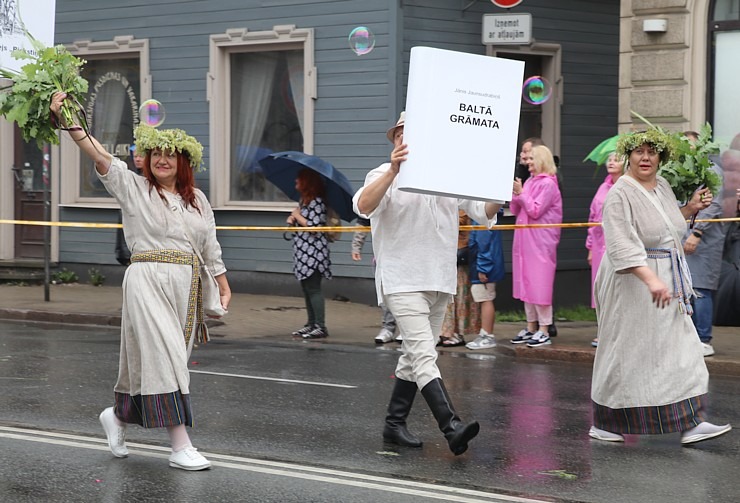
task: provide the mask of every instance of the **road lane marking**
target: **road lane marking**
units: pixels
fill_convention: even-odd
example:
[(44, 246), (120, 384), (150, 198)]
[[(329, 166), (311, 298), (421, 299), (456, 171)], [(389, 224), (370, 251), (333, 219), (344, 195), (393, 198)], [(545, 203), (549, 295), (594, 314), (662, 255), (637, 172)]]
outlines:
[[(542, 500), (470, 489), (385, 477), (298, 464), (211, 453), (199, 451), (211, 461), (212, 465), (224, 468), (306, 480), (407, 495), (463, 503), (542, 503), (547, 500)], [(109, 448), (105, 439), (81, 435), (58, 433), (16, 427), (0, 426), (0, 438), (5, 438), (61, 446), (109, 452)], [(129, 456), (141, 456), (165, 459), (169, 457), (170, 449), (166, 447), (128, 442)]]
[(356, 386), (330, 383), (326, 383), (309, 381), (275, 378), (259, 376), (245, 375), (226, 373), (214, 372), (195, 370), (190, 370), (191, 373), (211, 375), (240, 378), (281, 382), (329, 387), (333, 387), (349, 389), (354, 389), (358, 387)]

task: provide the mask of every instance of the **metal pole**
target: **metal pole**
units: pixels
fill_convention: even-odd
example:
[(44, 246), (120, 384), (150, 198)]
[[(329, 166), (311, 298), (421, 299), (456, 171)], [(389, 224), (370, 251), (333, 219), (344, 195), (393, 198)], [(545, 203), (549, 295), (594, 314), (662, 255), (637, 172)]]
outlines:
[[(51, 220), (50, 182), (50, 146), (47, 142), (43, 147), (42, 176), (44, 188), (44, 196), (43, 200), (44, 208), (44, 220), (48, 222)], [(44, 301), (50, 302), (50, 280), (51, 238), (51, 226), (44, 226)]]

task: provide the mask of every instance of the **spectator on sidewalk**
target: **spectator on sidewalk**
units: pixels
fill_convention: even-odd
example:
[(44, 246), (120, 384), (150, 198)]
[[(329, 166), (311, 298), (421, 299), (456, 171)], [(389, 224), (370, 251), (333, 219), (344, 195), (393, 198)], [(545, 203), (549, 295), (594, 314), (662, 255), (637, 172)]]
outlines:
[[(303, 327), (293, 332), (292, 336), (304, 339), (319, 339), (328, 337), (325, 319), (325, 301), (321, 287), (322, 278), (332, 279), (329, 243), (325, 233), (321, 232), (308, 232), (299, 230), (293, 233), (293, 271), (301, 286), (307, 311), (307, 322)], [(324, 184), (319, 173), (310, 169), (302, 169), (297, 176), (295, 187), (300, 195), (299, 205), (293, 210), (286, 220), (287, 224), (305, 227), (327, 226), (327, 207), (324, 200)]]
[[(116, 259), (121, 265), (128, 266), (130, 262), (131, 253), (127, 245), (122, 227), (117, 229), (116, 236), (115, 255)], [(130, 149), (129, 149), (132, 156), (134, 168), (137, 174), (141, 174), (144, 164), (145, 156), (135, 150), (135, 145), (131, 145)], [(118, 217), (118, 223), (122, 224), (122, 214), (119, 210)]]
[[(720, 187), (711, 204), (706, 208), (698, 212), (694, 226), (683, 235), (683, 248), (691, 275), (694, 292), (692, 320), (702, 344), (703, 354), (706, 358), (715, 354), (714, 348), (711, 344), (712, 338), (712, 328), (714, 313), (714, 300), (719, 284), (727, 226), (721, 222), (702, 222), (698, 220), (710, 220), (722, 217), (723, 209), (723, 187)], [(723, 175), (721, 168), (717, 163), (720, 159), (714, 158), (711, 169), (722, 179)], [(699, 138), (698, 132), (688, 131), (683, 134), (693, 143)]]
[(458, 229), (458, 210), (463, 209), (467, 214), (490, 227), (494, 225), (500, 204), (488, 203), (399, 191), (397, 176), (409, 151), (403, 141), (404, 113), (395, 125), (387, 131), (387, 137), (394, 145), (390, 161), (369, 172), (363, 185), (353, 197), (354, 209), (357, 214), (371, 220), (374, 253), (377, 259), (376, 288), (379, 300), (393, 312), (403, 337), (402, 350), (395, 372), (395, 383), (388, 408), (383, 436), (386, 441), (409, 447), (421, 447), (422, 442), (407, 430), (406, 421), (418, 388), (430, 408), (453, 453), (458, 456), (467, 450), (469, 441), (479, 433), (478, 422), (463, 423), (453, 407), (436, 362), (437, 354), (435, 346), (446, 307), (455, 291), (456, 281), (455, 260)]
[(114, 457), (125, 457), (129, 454), (125, 444), (126, 424), (138, 424), (146, 428), (165, 427), (172, 443), (169, 466), (185, 470), (202, 470), (210, 467), (210, 463), (192, 445), (185, 426), (194, 426), (189, 389), (190, 376), (187, 364), (194, 341), (203, 328), (203, 311), (200, 278), (200, 255), (218, 283), (221, 305), (227, 310), (231, 295), (217, 238), (213, 211), (204, 193), (195, 187), (193, 171), (201, 167), (202, 146), (195, 138), (178, 129), (161, 130), (140, 124), (134, 132), (137, 149), (146, 154), (142, 176), (135, 175), (124, 162), (113, 156), (91, 135), (76, 125), (64, 123), (59, 110), (67, 94), (55, 92), (49, 108), (82, 152), (94, 161), (96, 173), (107, 191), (116, 198), (122, 209), (124, 230), (132, 249), (132, 263), (124, 275), (119, 374), (115, 388), (115, 405), (104, 410), (99, 417)]
[(523, 184), (530, 176), (528, 161), (529, 157), (530, 157), (532, 148), (545, 145), (542, 139), (538, 137), (529, 137), (522, 142), (521, 149), (519, 153), (518, 162), (515, 171), (515, 178), (519, 178)]
[[(471, 284), (469, 271), (470, 263), (468, 243), (470, 231), (459, 229), (458, 234), (457, 259), (457, 286), (455, 295), (446, 310), (439, 339), (439, 345), (446, 347), (460, 346), (465, 344), (464, 334), (478, 333), (481, 325), (480, 314), (480, 307), (473, 299), (471, 292)], [(459, 226), (466, 226), (471, 224), (470, 218), (463, 211), (459, 211)]]
[[(470, 265), (469, 272), (471, 285), (471, 293), (475, 302), (480, 305), (481, 319), (481, 328), (476, 339), (466, 344), (467, 348), (473, 350), (491, 348), (496, 346), (494, 331), (495, 319), (495, 313), (496, 283), (505, 277), (505, 268), (502, 241), (500, 231), (494, 230), (473, 230), (470, 235), (468, 247), (470, 251)], [(503, 212), (499, 210), (498, 217), (503, 216)]]
[[(607, 175), (604, 181), (599, 187), (590, 205), (589, 222), (602, 222), (602, 217), (603, 205), (608, 192), (623, 173), (623, 169), (624, 161), (617, 156), (616, 152), (612, 152), (609, 156), (606, 163)], [(587, 259), (591, 269), (591, 307), (595, 309), (594, 290), (593, 290), (597, 272), (605, 252), (605, 245), (603, 231), (601, 226), (588, 227), (586, 245), (588, 252)], [(596, 337), (592, 342), (593, 347), (598, 346), (598, 340)]]
[[(395, 335), (396, 327), (396, 321), (389, 309), (382, 303), (380, 304), (381, 312), (381, 330), (374, 339), (376, 344), (383, 344), (388, 343), (394, 340), (397, 342), (402, 342), (402, 338), (401, 334)], [(351, 245), (351, 256), (353, 261), (360, 261), (362, 258), (362, 251), (367, 235), (367, 231), (358, 231), (354, 233)], [(369, 226), (370, 222), (365, 219), (359, 219), (358, 224), (364, 226)], [(374, 270), (376, 263), (374, 256), (372, 260)]]
[(691, 279), (685, 264), (681, 236), (687, 227), (686, 220), (693, 214), (710, 206), (713, 194), (706, 189), (696, 191), (689, 202), (680, 208), (668, 182), (657, 174), (660, 163), (669, 158), (672, 139), (658, 128), (645, 132), (625, 134), (618, 139), (617, 149), (620, 156), (627, 158), (627, 170), (608, 193), (603, 209), (603, 226), (607, 251), (596, 278), (596, 305), (599, 343), (595, 357), (592, 380), (593, 425), (588, 435), (598, 440), (618, 442), (624, 441), (623, 434), (662, 434), (681, 431), (681, 444), (688, 444), (715, 437), (731, 430), (730, 425), (718, 426), (705, 421), (709, 377), (700, 342), (690, 318)]
[[(513, 297), (524, 301), (527, 324), (510, 343), (517, 344), (525, 344), (529, 347), (537, 347), (552, 344), (548, 329), (553, 321), (553, 311), (552, 306), (557, 250), (561, 232), (559, 226), (549, 228), (521, 228), (514, 231), (512, 255), (513, 289)], [(557, 171), (552, 154), (546, 146), (538, 146), (533, 148), (527, 159), (531, 176), (523, 185), (518, 177), (514, 182), (512, 199), (509, 206), (516, 219), (516, 225), (541, 224), (562, 224), (562, 199), (556, 175)]]

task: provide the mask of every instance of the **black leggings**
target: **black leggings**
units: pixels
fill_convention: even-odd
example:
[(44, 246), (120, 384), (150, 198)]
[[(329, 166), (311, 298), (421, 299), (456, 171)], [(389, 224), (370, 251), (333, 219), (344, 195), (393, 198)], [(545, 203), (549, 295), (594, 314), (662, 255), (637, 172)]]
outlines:
[(307, 324), (312, 325), (316, 324), (323, 328), (326, 328), (325, 321), (325, 303), (321, 288), (322, 276), (320, 272), (316, 271), (309, 278), (300, 281), (304, 295), (307, 313)]

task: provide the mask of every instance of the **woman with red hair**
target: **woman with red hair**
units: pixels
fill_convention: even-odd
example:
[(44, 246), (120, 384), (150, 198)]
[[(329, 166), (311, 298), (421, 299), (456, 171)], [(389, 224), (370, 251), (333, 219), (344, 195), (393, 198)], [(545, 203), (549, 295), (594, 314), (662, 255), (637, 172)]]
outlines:
[[(321, 232), (312, 232), (300, 231), (293, 234), (294, 273), (300, 283), (304, 295), (307, 313), (307, 322), (303, 327), (293, 332), (292, 336), (306, 339), (317, 339), (329, 337), (325, 322), (325, 304), (321, 286), (322, 278), (331, 279), (329, 243), (325, 234)], [(309, 169), (302, 169), (296, 179), (296, 189), (301, 195), (298, 207), (295, 208), (287, 219), (288, 224), (303, 227), (325, 226), (327, 221), (327, 207), (324, 201), (324, 184), (319, 174)]]
[[(210, 467), (210, 462), (193, 448), (185, 427), (193, 425), (189, 388), (190, 380), (187, 363), (194, 341), (204, 326), (200, 279), (200, 256), (218, 283), (221, 304), (224, 310), (228, 307), (231, 296), (215, 228), (214, 214), (203, 192), (195, 188), (193, 172), (201, 167), (202, 147), (196, 139), (177, 129), (160, 130), (140, 124), (134, 133), (137, 151), (145, 154), (142, 177), (129, 170), (124, 162), (108, 153), (97, 140), (74, 124), (65, 124), (72, 139), (94, 162), (97, 175), (107, 190), (121, 205), (124, 234), (132, 254), (123, 282), (123, 297), (119, 373), (115, 388), (115, 405), (105, 409), (99, 417), (113, 455), (120, 458), (128, 456), (125, 440), (126, 424), (138, 424), (146, 428), (163, 427), (167, 429), (172, 445), (169, 466), (186, 470), (202, 470)], [(66, 93), (55, 93), (50, 108), (58, 119)]]

